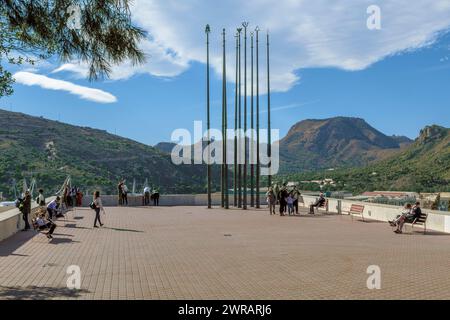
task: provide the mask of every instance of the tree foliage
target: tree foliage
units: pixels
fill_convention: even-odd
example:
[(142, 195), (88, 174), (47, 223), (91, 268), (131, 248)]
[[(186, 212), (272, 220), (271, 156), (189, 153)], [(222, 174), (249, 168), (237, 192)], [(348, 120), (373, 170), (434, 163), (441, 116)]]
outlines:
[(139, 64), (145, 62), (145, 55), (139, 48), (139, 42), (146, 36), (146, 32), (132, 23), (128, 0), (0, 0), (0, 96), (13, 94), (11, 85), (13, 81), (12, 74), (5, 69), (6, 64), (21, 64), (25, 62), (33, 63), (37, 60), (57, 56), (62, 62), (75, 60), (89, 64), (89, 79), (93, 80), (110, 76), (111, 66), (128, 60), (135, 64)]

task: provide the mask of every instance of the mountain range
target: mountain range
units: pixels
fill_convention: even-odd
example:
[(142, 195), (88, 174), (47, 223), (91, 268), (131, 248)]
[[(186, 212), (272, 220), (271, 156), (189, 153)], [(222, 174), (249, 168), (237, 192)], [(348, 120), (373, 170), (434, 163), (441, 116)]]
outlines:
[[(206, 170), (204, 165), (174, 165), (169, 154), (175, 144), (168, 142), (162, 142), (153, 147), (111, 134), (106, 131), (71, 125), (18, 113), (0, 110), (0, 190), (5, 195), (14, 195), (11, 187), (14, 181), (20, 181), (24, 178), (36, 178), (38, 187), (56, 191), (67, 175), (71, 175), (75, 184), (91, 191), (98, 189), (106, 193), (114, 192), (118, 179), (126, 178), (129, 188), (136, 177), (138, 189), (142, 189), (144, 180), (148, 179), (150, 185), (158, 185), (164, 193), (196, 193), (205, 192), (205, 174)], [(373, 128), (361, 118), (337, 117), (323, 120), (304, 120), (294, 125), (280, 142), (280, 150), (281, 174), (292, 176), (300, 174), (317, 175), (331, 168), (335, 170), (333, 174), (338, 175), (342, 172), (350, 172), (364, 175), (364, 170), (384, 172), (389, 170), (397, 172), (399, 176), (381, 175), (385, 180), (373, 184), (381, 189), (396, 188), (412, 181), (406, 174), (410, 172), (402, 167), (419, 168), (424, 178), (434, 176), (426, 186), (430, 189), (435, 185), (440, 187), (445, 185), (450, 177), (449, 162), (448, 129), (436, 126), (431, 126), (424, 129), (419, 138), (414, 141), (402, 136), (388, 136)], [(219, 186), (220, 166), (213, 166), (214, 190)]]
[(30, 181), (31, 177), (36, 178), (38, 187), (42, 187), (51, 192), (58, 190), (67, 176), (71, 175), (74, 184), (81, 187), (83, 191), (98, 189), (105, 193), (115, 192), (115, 187), (119, 179), (126, 178), (129, 189), (136, 177), (139, 190), (143, 188), (143, 184), (146, 178), (150, 185), (158, 186), (162, 192), (182, 193), (204, 192), (206, 168), (202, 165), (189, 165), (177, 166), (173, 164), (169, 155), (149, 146), (99, 130), (90, 128), (70, 125), (59, 122), (18, 113), (0, 110), (0, 190), (6, 196), (15, 194), (12, 189), (13, 181), (20, 185), (23, 177)]
[(283, 173), (345, 167), (363, 166), (377, 160), (383, 159), (398, 152), (412, 143), (409, 138), (401, 136), (388, 136), (375, 129), (364, 120), (359, 118), (337, 117), (329, 119), (301, 121), (291, 127), (286, 136), (280, 140), (280, 154), (281, 172)]

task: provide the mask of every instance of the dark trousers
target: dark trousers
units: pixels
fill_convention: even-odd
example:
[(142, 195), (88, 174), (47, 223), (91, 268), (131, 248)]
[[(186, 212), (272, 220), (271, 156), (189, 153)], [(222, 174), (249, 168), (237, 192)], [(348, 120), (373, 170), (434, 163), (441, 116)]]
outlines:
[(147, 191), (144, 196), (144, 205), (146, 206), (150, 204), (150, 195)]
[(53, 215), (57, 213), (55, 212), (56, 210), (49, 208), (47, 208), (47, 211), (50, 219), (53, 219)]
[(96, 216), (95, 217), (94, 226), (98, 225), (97, 224), (97, 220), (101, 226), (102, 224), (100, 218), (100, 208), (96, 208), (95, 211)]
[(125, 192), (123, 195), (123, 203), (124, 205), (128, 205), (128, 200), (127, 195)]
[(310, 213), (314, 213), (314, 208), (318, 207), (316, 208), (318, 208), (323, 206), (324, 205), (320, 203), (316, 203), (310, 206)]
[(284, 214), (285, 210), (286, 212), (286, 207), (287, 203), (285, 201), (281, 200), (280, 201), (280, 214)]
[(53, 222), (48, 222), (46, 225), (39, 228), (41, 230), (49, 229), (48, 234), (51, 235), (52, 235), (54, 231), (56, 228), (56, 224), (52, 223)]
[(28, 219), (28, 212), (23, 212), (22, 215), (22, 217), (25, 223), (25, 230), (29, 230), (30, 229), (30, 225)]
[(153, 197), (154, 206), (159, 206), (159, 194), (154, 194)]
[(293, 205), (295, 209), (295, 213), (298, 214), (298, 199), (296, 199), (293, 204)]

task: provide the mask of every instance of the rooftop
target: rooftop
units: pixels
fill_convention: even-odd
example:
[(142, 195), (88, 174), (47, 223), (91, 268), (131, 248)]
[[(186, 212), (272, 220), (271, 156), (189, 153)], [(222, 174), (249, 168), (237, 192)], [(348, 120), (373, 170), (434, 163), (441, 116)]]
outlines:
[[(352, 221), (348, 216), (326, 215), (286, 217), (271, 216), (264, 210), (208, 210), (202, 207), (107, 208), (104, 229), (93, 229), (93, 211), (84, 207), (70, 212), (66, 220), (59, 220), (53, 241), (49, 242), (45, 236), (30, 232), (20, 232), (0, 243), (0, 299), (24, 298), (67, 299), (349, 299), (450, 299), (450, 282), (448, 262), (450, 258), (450, 236), (430, 231), (426, 236), (419, 232), (396, 235), (386, 223)], [(67, 275), (66, 270), (69, 265), (78, 265), (81, 270), (81, 290), (73, 291), (66, 288)], [(366, 285), (369, 275), (365, 272), (371, 264), (381, 267), (381, 290), (369, 290)]]

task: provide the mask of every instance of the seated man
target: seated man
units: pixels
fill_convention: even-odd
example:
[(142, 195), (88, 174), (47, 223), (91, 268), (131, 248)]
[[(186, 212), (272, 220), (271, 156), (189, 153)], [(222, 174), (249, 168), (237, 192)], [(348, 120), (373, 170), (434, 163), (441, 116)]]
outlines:
[(325, 204), (326, 199), (325, 198), (323, 192), (321, 192), (319, 197), (316, 201), (315, 203), (310, 206), (310, 210), (309, 214), (314, 214), (314, 208), (316, 207), (318, 208), (324, 206)]
[(44, 215), (39, 215), (36, 220), (36, 224), (40, 231), (48, 229), (48, 231), (46, 234), (47, 238), (51, 239), (53, 238), (52, 235), (57, 225), (50, 220), (47, 221), (43, 216)]
[(58, 206), (59, 200), (60, 202), (60, 197), (58, 196), (55, 200), (51, 201), (47, 206), (47, 211), (50, 219), (54, 219), (53, 218), (54, 215), (56, 217)]
[[(417, 210), (412, 209), (412, 205), (408, 203), (409, 204), (406, 204), (403, 212), (401, 216), (397, 219), (393, 221), (389, 221), (392, 227), (393, 226), (397, 226), (397, 229), (393, 232), (400, 234), (402, 233), (402, 230), (405, 223), (413, 223), (416, 218)], [(420, 208), (419, 209), (419, 218), (421, 213)]]

